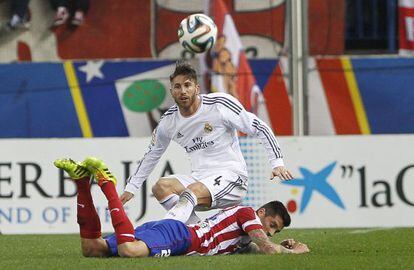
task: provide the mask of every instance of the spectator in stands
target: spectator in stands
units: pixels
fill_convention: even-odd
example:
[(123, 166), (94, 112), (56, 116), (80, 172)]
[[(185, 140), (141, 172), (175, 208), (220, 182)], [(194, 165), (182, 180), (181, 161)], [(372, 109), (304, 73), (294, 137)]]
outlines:
[(12, 0), (10, 1), (11, 7), (10, 5), (11, 11), (11, 17), (9, 21), (6, 25), (6, 29), (9, 30), (14, 30), (19, 28), (22, 29), (28, 29), (30, 26), (30, 14), (28, 6), (30, 0)]
[(71, 19), (71, 24), (75, 26), (79, 26), (83, 24), (85, 16), (89, 8), (90, 3), (89, 0), (51, 0), (53, 8), (57, 11), (54, 19), (53, 26), (59, 26), (66, 23), (70, 17)]

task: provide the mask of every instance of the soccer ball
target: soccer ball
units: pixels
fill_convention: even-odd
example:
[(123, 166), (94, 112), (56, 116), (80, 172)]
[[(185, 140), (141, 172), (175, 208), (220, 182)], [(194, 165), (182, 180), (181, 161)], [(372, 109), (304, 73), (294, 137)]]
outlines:
[(202, 14), (192, 14), (187, 17), (181, 21), (178, 31), (178, 35), (180, 44), (187, 50), (194, 53), (201, 53), (213, 47), (216, 40), (217, 32), (217, 28), (214, 22), (211, 18), (206, 15)]

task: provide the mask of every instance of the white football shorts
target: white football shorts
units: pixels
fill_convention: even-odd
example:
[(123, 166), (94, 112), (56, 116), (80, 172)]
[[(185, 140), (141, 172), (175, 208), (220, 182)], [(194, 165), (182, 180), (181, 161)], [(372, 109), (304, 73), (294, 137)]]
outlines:
[(193, 173), (192, 175), (186, 175), (176, 174), (168, 176), (169, 177), (178, 179), (183, 186), (186, 187), (193, 183), (200, 182), (204, 184), (208, 189), (211, 195), (212, 201), (211, 208), (196, 207), (195, 209), (199, 211), (207, 210), (212, 209), (221, 209), (233, 206), (240, 205), (247, 193), (247, 177), (238, 174), (230, 171), (224, 172), (217, 172), (213, 174), (208, 175), (204, 174)]

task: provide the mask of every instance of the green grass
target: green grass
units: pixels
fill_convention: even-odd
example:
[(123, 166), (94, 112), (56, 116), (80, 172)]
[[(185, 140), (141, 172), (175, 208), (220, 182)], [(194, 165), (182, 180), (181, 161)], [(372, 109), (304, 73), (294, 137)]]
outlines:
[(285, 230), (272, 240), (279, 241), (286, 238), (294, 238), (307, 243), (312, 252), (305, 255), (278, 255), (274, 256), (258, 255), (239, 255), (204, 257), (183, 257), (132, 259), (113, 258), (99, 259), (81, 257), (79, 235), (0, 235), (0, 269), (131, 269), (181, 269), (207, 269), (211, 270), (232, 269), (248, 269), (252, 270), (275, 269), (414, 269), (414, 228), (400, 228), (396, 229), (373, 230), (366, 232), (355, 233), (356, 229), (311, 229), (303, 230), (295, 229)]

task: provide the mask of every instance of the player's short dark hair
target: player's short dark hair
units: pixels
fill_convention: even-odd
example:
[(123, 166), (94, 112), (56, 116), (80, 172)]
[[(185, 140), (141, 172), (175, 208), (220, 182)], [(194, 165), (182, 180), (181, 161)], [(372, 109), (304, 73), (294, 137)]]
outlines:
[(273, 217), (277, 215), (281, 217), (282, 218), (284, 227), (288, 227), (291, 223), (291, 219), (289, 214), (285, 206), (279, 201), (271, 201), (260, 207), (259, 209), (263, 208), (264, 210), (265, 208), (265, 216), (271, 216)]
[(193, 66), (189, 64), (186, 60), (179, 60), (176, 62), (176, 66), (174, 71), (173, 74), (170, 75), (170, 82), (172, 82), (172, 81), (176, 76), (181, 75), (187, 76), (188, 78), (196, 83), (197, 83), (197, 73)]

